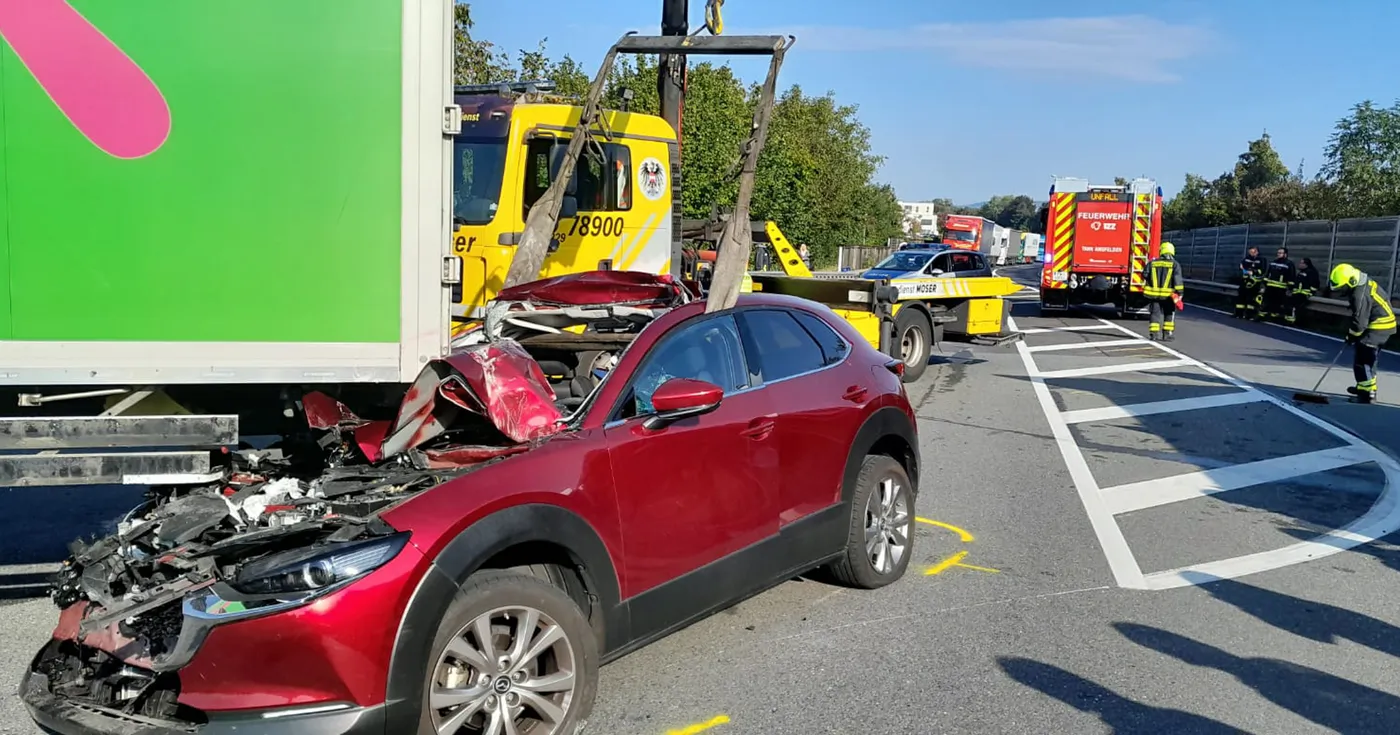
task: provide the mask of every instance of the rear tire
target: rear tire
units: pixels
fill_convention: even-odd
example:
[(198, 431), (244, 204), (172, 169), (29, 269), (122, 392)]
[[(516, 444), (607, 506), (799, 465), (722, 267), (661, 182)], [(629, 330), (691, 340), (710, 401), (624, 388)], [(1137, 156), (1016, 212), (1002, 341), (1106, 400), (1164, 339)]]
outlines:
[(894, 333), (896, 357), (906, 363), (902, 382), (911, 383), (917, 380), (926, 370), (931, 353), (932, 343), (932, 331), (929, 319), (922, 311), (912, 308), (902, 308), (896, 316)]
[[(475, 735), (488, 730), (493, 718), (509, 713), (521, 735), (575, 735), (589, 716), (597, 693), (599, 660), (598, 639), (583, 612), (564, 591), (535, 575), (492, 569), (471, 576), (440, 622), (426, 666), (419, 735)], [(478, 630), (486, 632), (491, 645), (483, 645)]]
[(864, 457), (851, 502), (848, 538), (844, 556), (830, 565), (830, 573), (840, 584), (861, 589), (877, 589), (900, 579), (907, 569), (913, 550), (915, 503), (916, 493), (903, 466), (891, 457), (879, 454)]

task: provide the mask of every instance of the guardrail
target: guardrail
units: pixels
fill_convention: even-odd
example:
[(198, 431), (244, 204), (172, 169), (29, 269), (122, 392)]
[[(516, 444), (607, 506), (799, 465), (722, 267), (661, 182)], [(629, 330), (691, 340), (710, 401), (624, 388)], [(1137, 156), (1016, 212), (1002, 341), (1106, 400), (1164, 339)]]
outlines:
[[(1336, 299), (1315, 296), (1310, 298), (1307, 304), (1307, 309), (1314, 312), (1342, 316), (1350, 316), (1350, 307), (1348, 302)], [(1225, 284), (1193, 279), (1184, 279), (1187, 288), (1235, 297), (1238, 291), (1238, 286), (1233, 284)]]

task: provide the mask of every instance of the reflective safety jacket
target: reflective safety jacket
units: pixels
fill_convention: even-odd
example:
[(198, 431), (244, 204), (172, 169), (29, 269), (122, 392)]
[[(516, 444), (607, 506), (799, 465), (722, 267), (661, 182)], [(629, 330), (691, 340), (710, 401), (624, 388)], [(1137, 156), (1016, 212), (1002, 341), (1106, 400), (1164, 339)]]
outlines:
[(1173, 258), (1166, 256), (1162, 256), (1150, 262), (1146, 274), (1147, 278), (1144, 289), (1144, 296), (1150, 299), (1170, 299), (1174, 294), (1181, 293), (1184, 289), (1184, 279), (1180, 268)]
[(1246, 255), (1242, 260), (1240, 264), (1242, 275), (1246, 283), (1258, 278), (1263, 272), (1264, 268), (1264, 263), (1262, 259), (1256, 256), (1250, 256)]
[(1296, 268), (1291, 260), (1285, 258), (1273, 260), (1269, 263), (1265, 272), (1266, 286), (1277, 288), (1293, 288), (1297, 278)]
[(1314, 268), (1310, 268), (1305, 270), (1301, 269), (1297, 271), (1297, 280), (1293, 293), (1311, 297), (1319, 291), (1321, 286), (1319, 272)]
[(1362, 281), (1351, 291), (1350, 302), (1352, 317), (1349, 334), (1354, 337), (1363, 337), (1369, 342), (1374, 342), (1378, 345), (1395, 332), (1397, 327), (1397, 321), (1387, 293), (1373, 281), (1363, 276)]

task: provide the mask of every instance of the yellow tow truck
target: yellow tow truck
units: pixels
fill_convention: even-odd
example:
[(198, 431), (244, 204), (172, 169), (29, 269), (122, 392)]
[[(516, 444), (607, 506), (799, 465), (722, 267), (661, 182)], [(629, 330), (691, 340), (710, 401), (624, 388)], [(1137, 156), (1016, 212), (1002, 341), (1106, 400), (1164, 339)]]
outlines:
[[(542, 202), (558, 202), (557, 216), (549, 216), (549, 204), (540, 204), (549, 244), (538, 278), (594, 270), (632, 270), (695, 279), (697, 260), (685, 240), (720, 242), (723, 222), (692, 224), (689, 232), (681, 217), (679, 140), (674, 127), (660, 116), (597, 107), (601, 89), (596, 82), (583, 106), (550, 99), (551, 85), (540, 82), (456, 87), (455, 101), (462, 120), (453, 142), (454, 233), (451, 256), (461, 260), (460, 286), (453, 293), (454, 336), (484, 317), (486, 304), (503, 288), (512, 265), (529, 236), (531, 208)], [(1006, 304), (1000, 299), (1018, 288), (1006, 278), (930, 278), (875, 281), (857, 278), (814, 278), (775, 224), (759, 222), (753, 226), (753, 241), (773, 245), (785, 274), (752, 274), (755, 289), (804, 297), (827, 304), (852, 323), (875, 347), (906, 362), (905, 381), (917, 380), (926, 367), (932, 347), (947, 332), (982, 339), (1006, 339)], [(646, 37), (627, 35), (611, 48), (597, 79), (603, 79), (618, 53), (658, 53), (767, 55), (774, 58), (759, 109), (771, 111), (776, 73), (790, 40), (777, 36)], [(760, 131), (746, 148), (751, 159), (763, 145)], [(591, 125), (580, 126), (587, 109)], [(563, 170), (573, 171), (565, 181), (559, 174)], [(560, 198), (556, 179), (564, 182)]]

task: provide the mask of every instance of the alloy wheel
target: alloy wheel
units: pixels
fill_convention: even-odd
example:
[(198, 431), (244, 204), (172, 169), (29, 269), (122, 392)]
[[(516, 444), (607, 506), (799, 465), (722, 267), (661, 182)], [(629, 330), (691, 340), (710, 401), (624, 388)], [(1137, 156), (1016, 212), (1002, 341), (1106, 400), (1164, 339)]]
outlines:
[(542, 612), (526, 605), (497, 608), (478, 616), (452, 636), (435, 665), (428, 702), (433, 725), (438, 735), (552, 735), (558, 732), (573, 702), (577, 683), (574, 649), (562, 626)]
[(865, 540), (867, 557), (876, 573), (883, 575), (891, 573), (902, 561), (909, 548), (909, 536), (912, 524), (907, 492), (903, 485), (895, 477), (887, 477), (881, 480), (869, 497), (865, 511)]

